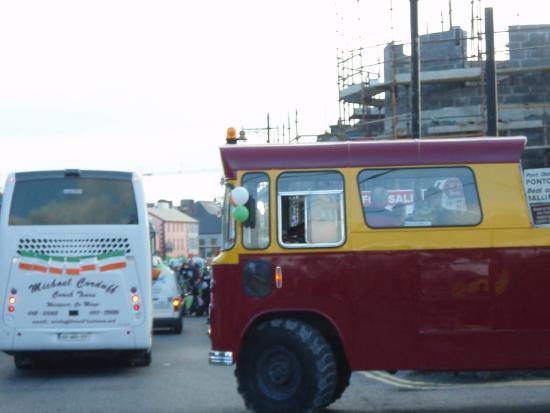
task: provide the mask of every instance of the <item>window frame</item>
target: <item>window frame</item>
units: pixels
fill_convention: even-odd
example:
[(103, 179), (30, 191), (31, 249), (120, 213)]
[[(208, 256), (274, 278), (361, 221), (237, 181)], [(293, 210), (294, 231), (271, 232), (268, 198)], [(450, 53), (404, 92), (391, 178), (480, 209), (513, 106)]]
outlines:
[(271, 215), (272, 208), (271, 191), (271, 179), (269, 175), (265, 172), (257, 171), (252, 172), (247, 172), (242, 176), (240, 181), (242, 186), (244, 187), (244, 180), (247, 175), (263, 175), (267, 178), (268, 190), (268, 227), (268, 244), (264, 247), (253, 248), (245, 245), (245, 241), (244, 236), (245, 225), (244, 225), (246, 221), (241, 224), (241, 243), (244, 248), (251, 251), (266, 250), (271, 246), (272, 240)]
[[(231, 215), (230, 211), (230, 207), (229, 196), (231, 190), (234, 189), (234, 185), (226, 182), (225, 186), (224, 201), (222, 209), (222, 241), (220, 247), (220, 251), (228, 251), (234, 248), (236, 244), (237, 238), (237, 227), (236, 222)], [(228, 239), (226, 237), (231, 229), (233, 229), (233, 237), (230, 244), (226, 242)]]
[[(319, 170), (297, 171), (283, 171), (277, 176), (276, 183), (276, 192), (275, 192), (277, 208), (276, 222), (277, 240), (279, 246), (286, 249), (315, 248), (338, 248), (345, 244), (347, 240), (346, 213), (346, 183), (344, 175), (339, 170)], [(341, 239), (337, 242), (331, 243), (285, 243), (282, 238), (282, 196), (317, 195), (323, 195), (325, 194), (340, 194), (339, 205), (342, 219), (341, 222), (340, 235)], [(287, 191), (279, 192), (280, 182), (280, 178), (286, 174), (310, 174), (319, 173), (336, 173), (342, 178), (342, 190), (320, 190), (298, 191)], [(307, 222), (308, 212), (308, 208), (304, 204), (304, 223)], [(307, 237), (307, 229), (304, 227), (304, 236)]]
[[(360, 207), (362, 211), (363, 221), (368, 228), (374, 230), (380, 230), (411, 229), (415, 230), (422, 229), (445, 228), (469, 228), (478, 226), (482, 224), (484, 220), (484, 216), (482, 202), (475, 172), (470, 166), (464, 165), (449, 165), (444, 166), (434, 166), (424, 167), (418, 166), (396, 167), (364, 168), (357, 172), (357, 185), (359, 197)], [(384, 175), (391, 171), (410, 170), (434, 170), (437, 169), (464, 169), (469, 171), (472, 177), (480, 214), (478, 222), (474, 224), (456, 225), (440, 225), (394, 226), (376, 226), (376, 227), (369, 225), (363, 204), (361, 193), (361, 182), (360, 175), (366, 171), (387, 171)]]

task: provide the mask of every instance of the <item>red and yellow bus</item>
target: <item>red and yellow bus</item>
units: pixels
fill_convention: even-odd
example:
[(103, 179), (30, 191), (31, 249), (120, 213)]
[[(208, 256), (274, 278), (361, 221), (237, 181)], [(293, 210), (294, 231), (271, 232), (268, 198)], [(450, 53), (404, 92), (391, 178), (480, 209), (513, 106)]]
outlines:
[(524, 190), (520, 160), (526, 141), (524, 137), (427, 140), (345, 142), (307, 145), (224, 145), (221, 152), (227, 190), (223, 218), (223, 251), (214, 261), (211, 316), (212, 363), (236, 365), (237, 386), (248, 407), (264, 412), (316, 412), (339, 398), (349, 382), (352, 370), (451, 370), (537, 368), (550, 368), (550, 229), (532, 226)]

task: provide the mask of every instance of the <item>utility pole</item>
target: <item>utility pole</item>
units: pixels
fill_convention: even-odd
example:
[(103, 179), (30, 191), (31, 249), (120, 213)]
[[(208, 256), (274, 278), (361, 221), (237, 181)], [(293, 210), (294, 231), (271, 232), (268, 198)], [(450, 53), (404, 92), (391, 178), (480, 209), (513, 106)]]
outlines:
[(452, 30), (452, 7), (451, 0), (449, 0), (449, 30)]
[(421, 95), (419, 74), (420, 70), (419, 42), (418, 27), (418, 0), (410, 0), (410, 11), (411, 33), (411, 105), (412, 139), (421, 139), (421, 120), (420, 115)]
[(242, 127), (241, 132), (250, 131), (255, 132), (266, 131), (267, 133), (267, 143), (269, 144), (271, 140), (271, 135), (270, 131), (276, 128), (272, 128), (270, 125), (270, 115), (268, 112), (267, 117), (267, 127), (263, 128), (243, 128)]
[(290, 144), (291, 134), (291, 124), (290, 113), (287, 113), (287, 117), (288, 133), (288, 140)]
[(494, 44), (494, 33), (493, 12), (493, 8), (485, 8), (485, 25), (486, 47), (486, 83), (485, 88), (487, 99), (487, 136), (498, 136), (498, 112), (496, 68)]
[(298, 112), (296, 107), (295, 112), (295, 140), (298, 140), (299, 135), (298, 134)]
[(270, 141), (270, 116), (268, 112), (267, 117), (267, 142), (269, 145)]

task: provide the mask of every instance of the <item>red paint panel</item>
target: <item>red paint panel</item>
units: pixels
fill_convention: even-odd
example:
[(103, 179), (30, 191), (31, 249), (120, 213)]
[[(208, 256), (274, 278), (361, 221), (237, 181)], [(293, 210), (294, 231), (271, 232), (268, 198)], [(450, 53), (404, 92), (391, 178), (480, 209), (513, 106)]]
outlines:
[(239, 171), (283, 169), (341, 168), (348, 167), (384, 167), (397, 166), (467, 164), (486, 163), (518, 163), (527, 139), (523, 137), (514, 137), (510, 138), (479, 138), (420, 140), (363, 141), (331, 143), (320, 143), (308, 145), (227, 145), (220, 148), (225, 177), (233, 180)]
[[(212, 296), (210, 317), (212, 349), (218, 351), (231, 351), (237, 354), (239, 349), (241, 339), (242, 327), (242, 320), (239, 320), (240, 314), (233, 313), (241, 303), (240, 269), (238, 265), (224, 265), (216, 264), (213, 269), (213, 281), (211, 285), (211, 292)], [(241, 325), (240, 330), (235, 326)]]
[[(385, 370), (404, 369), (427, 370), (452, 370), (550, 367), (550, 308), (547, 303), (550, 289), (550, 248), (509, 248), (505, 249), (480, 249), (413, 251), (390, 251), (270, 254), (241, 256), (240, 265), (215, 265), (214, 274), (212, 325), (213, 349), (238, 352), (241, 340), (250, 324), (259, 316), (270, 313), (311, 312), (324, 317), (334, 325), (342, 340), (353, 370)], [(249, 259), (262, 259), (282, 268), (283, 286), (267, 298), (247, 297), (241, 291), (241, 265)]]

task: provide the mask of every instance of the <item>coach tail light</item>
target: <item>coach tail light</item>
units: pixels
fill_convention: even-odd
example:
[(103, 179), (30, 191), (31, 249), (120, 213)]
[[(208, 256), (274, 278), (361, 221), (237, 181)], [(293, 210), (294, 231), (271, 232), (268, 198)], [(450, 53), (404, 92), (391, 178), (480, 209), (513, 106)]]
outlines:
[(9, 313), (14, 313), (17, 301), (17, 299), (16, 295), (17, 291), (16, 289), (12, 289), (10, 292), (10, 294), (7, 301), (8, 303), (8, 307), (7, 309)]
[(132, 295), (131, 296), (131, 301), (133, 310), (136, 312), (140, 311), (141, 307), (141, 298), (139, 294), (137, 294), (137, 288), (133, 287), (131, 290)]

